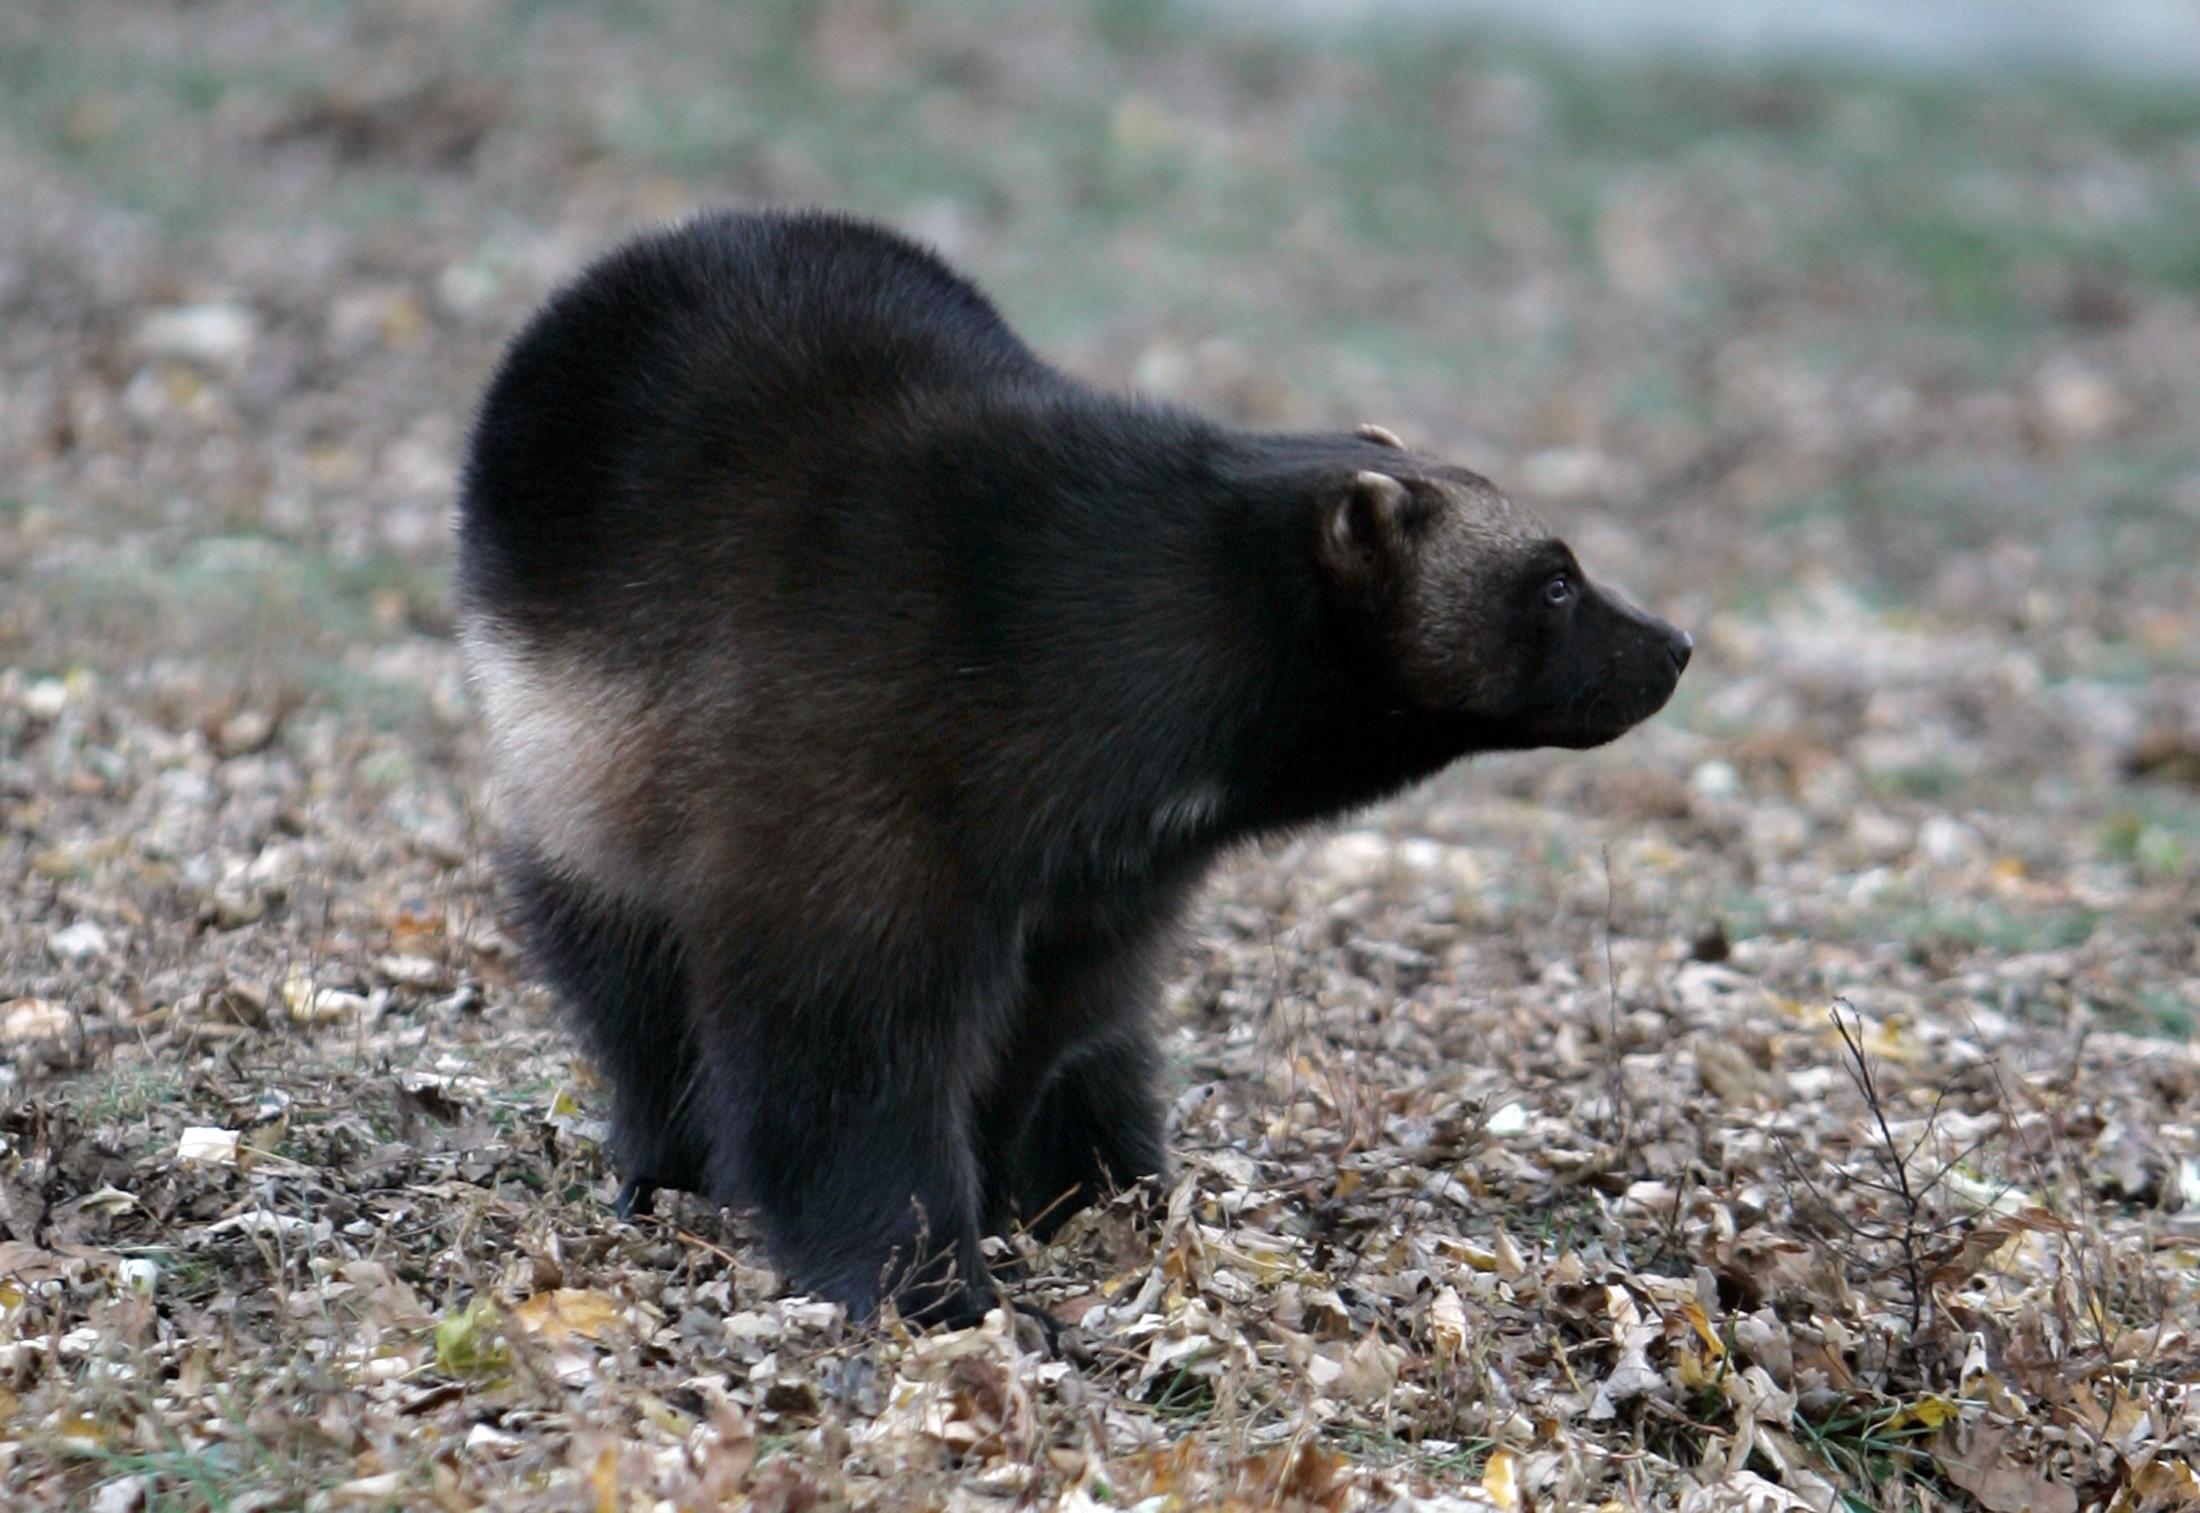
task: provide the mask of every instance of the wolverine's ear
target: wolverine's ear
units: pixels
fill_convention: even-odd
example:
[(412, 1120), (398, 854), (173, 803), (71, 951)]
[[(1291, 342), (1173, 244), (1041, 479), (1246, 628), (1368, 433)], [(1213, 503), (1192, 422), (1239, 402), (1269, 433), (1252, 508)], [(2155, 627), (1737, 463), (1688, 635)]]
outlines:
[(1360, 470), (1323, 507), (1319, 546), (1324, 564), (1338, 581), (1355, 586), (1371, 586), (1391, 578), (1403, 564), (1424, 511), (1406, 484), (1387, 474)]

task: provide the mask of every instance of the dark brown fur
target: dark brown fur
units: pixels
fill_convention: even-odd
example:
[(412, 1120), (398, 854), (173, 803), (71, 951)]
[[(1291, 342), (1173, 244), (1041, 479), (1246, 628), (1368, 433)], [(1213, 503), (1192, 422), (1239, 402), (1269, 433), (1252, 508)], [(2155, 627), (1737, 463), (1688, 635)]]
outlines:
[(1472, 751), (1607, 741), (1660, 707), (1686, 662), (1687, 638), (1591, 585), (1561, 543), (1479, 476), (1402, 449), (1388, 432), (1266, 436), (1085, 388), (1034, 357), (977, 291), (929, 255), (881, 229), (827, 216), (727, 215), (643, 239), (599, 264), (553, 301), (515, 344), (484, 401), (459, 523), (463, 633), (487, 714), (508, 832), (505, 868), (524, 936), (615, 1085), (614, 1138), (634, 1195), (664, 1183), (755, 1206), (794, 1281), (868, 1312), (886, 1289), (947, 1319), (971, 1318), (990, 1296), (977, 1240), (1018, 1216), (1056, 1220), (1100, 1186), (1158, 1171), (1163, 1157), (1149, 1012), (1183, 905), (1216, 852), (1235, 841), (1365, 804)]

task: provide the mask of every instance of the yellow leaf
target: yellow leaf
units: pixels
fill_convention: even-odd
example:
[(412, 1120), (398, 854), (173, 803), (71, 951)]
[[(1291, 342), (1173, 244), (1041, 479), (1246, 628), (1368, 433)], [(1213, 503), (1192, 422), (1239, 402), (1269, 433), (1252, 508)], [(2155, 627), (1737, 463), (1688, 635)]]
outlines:
[(1886, 1431), (1892, 1432), (1915, 1424), (1929, 1431), (1958, 1417), (1961, 1407), (1946, 1397), (1932, 1396), (1920, 1400), (1907, 1406), (1888, 1420), (1885, 1426)]
[(642, 1393), (639, 1402), (644, 1416), (673, 1440), (684, 1441), (694, 1427), (696, 1421), (673, 1406), (652, 1395)]
[(1512, 1513), (1522, 1505), (1517, 1472), (1517, 1458), (1507, 1449), (1500, 1448), (1493, 1451), (1486, 1462), (1482, 1480), (1483, 1492), (1488, 1499), (1506, 1513)]
[(536, 1294), (513, 1310), (513, 1319), (520, 1327), (553, 1343), (576, 1337), (595, 1340), (623, 1318), (620, 1302), (610, 1294), (590, 1289), (560, 1288)]
[(1714, 1358), (1722, 1358), (1727, 1353), (1724, 1344), (1712, 1327), (1704, 1309), (1696, 1299), (1690, 1298), (1683, 1303), (1683, 1315)]
[(96, 1420), (81, 1414), (65, 1415), (56, 1426), (57, 1436), (75, 1448), (101, 1448), (108, 1437), (108, 1429)]
[(1914, 1038), (1905, 1034), (1903, 1026), (1896, 1020), (1890, 1019), (1869, 1025), (1862, 1039), (1863, 1049), (1868, 1056), (1882, 1060), (1902, 1062), (1914, 1062), (1920, 1057), (1921, 1049)]
[(617, 1513), (617, 1460), (615, 1451), (606, 1445), (594, 1458), (590, 1471), (590, 1481), (596, 1496), (597, 1513)]

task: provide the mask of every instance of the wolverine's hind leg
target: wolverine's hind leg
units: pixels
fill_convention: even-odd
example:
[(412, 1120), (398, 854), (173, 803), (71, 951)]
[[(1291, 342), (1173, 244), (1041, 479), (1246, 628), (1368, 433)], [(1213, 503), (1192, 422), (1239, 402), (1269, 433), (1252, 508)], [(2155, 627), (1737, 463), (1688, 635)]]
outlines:
[(1064, 1056), (1043, 1086), (996, 1190), (1010, 1202), (1024, 1227), (1043, 1240), (1067, 1219), (1108, 1191), (1165, 1171), (1163, 1113), (1157, 1091), (1159, 1056), (1149, 1030), (1139, 1024)]
[(1163, 1116), (1158, 1093), (1159, 1057), (1150, 1020), (1179, 893), (1166, 889), (1150, 899), (1128, 899), (1114, 911), (1055, 928), (1031, 944), (1016, 1041), (1001, 1059), (977, 1114), (989, 1229), (999, 1232), (1017, 1224), (1043, 1239), (1071, 1215), (1109, 1190), (1164, 1171)]
[(613, 1088), (612, 1145), (625, 1181), (616, 1203), (620, 1214), (647, 1208), (657, 1187), (701, 1192), (706, 1185), (706, 1153), (692, 1104), (699, 1092), (698, 1065), (685, 1013), (686, 973), (669, 925), (644, 910), (606, 898), (555, 871), (530, 852), (515, 849), (504, 857), (502, 871), (524, 945), (565, 1006), (590, 1054)]

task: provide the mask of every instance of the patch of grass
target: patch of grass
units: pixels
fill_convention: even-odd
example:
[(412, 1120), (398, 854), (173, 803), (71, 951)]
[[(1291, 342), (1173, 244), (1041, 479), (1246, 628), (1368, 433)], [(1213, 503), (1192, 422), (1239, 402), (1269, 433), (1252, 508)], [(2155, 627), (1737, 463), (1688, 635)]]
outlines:
[(204, 156), (195, 150), (214, 130), (218, 110), (235, 94), (293, 89), (311, 75), (284, 65), (121, 45), (90, 47), (57, 36), (58, 29), (20, 28), (0, 52), (0, 131), (43, 147), (74, 176), (94, 182), (127, 207), (151, 215), (171, 231), (202, 229), (230, 215), (249, 188), (232, 177), (204, 170)]
[(2141, 990), (2137, 996), (2137, 1003), (2147, 1028), (2154, 1032), (2180, 1039), (2190, 1040), (2200, 1035), (2200, 1004), (2191, 997), (2169, 988), (2150, 988)]
[(490, 1124), (501, 1133), (507, 1133), (523, 1125), (543, 1119), (552, 1111), (555, 1095), (564, 1082), (560, 1077), (544, 1075), (502, 1083), (484, 1105)]
[(1112, 50), (1132, 54), (1151, 52), (1183, 37), (1190, 20), (1177, 0), (1098, 0), (1093, 7), (1093, 21), (1097, 34)]
[(2100, 1015), (2103, 1022), (2117, 1029), (2137, 1034), (2183, 1040), (2200, 1039), (2200, 998), (2174, 987), (2140, 985), (2088, 998), (2088, 1006)]
[(1563, 1254), (1603, 1235), (1602, 1216), (1593, 1195), (1579, 1191), (1554, 1193), (1551, 1201), (1521, 1218), (1525, 1220), (1521, 1233), (1533, 1236), (1541, 1253), (1552, 1255)]
[(1918, 763), (1892, 768), (1864, 770), (1865, 786), (1878, 797), (1941, 805), (1946, 805), (1962, 794), (1971, 782), (1971, 775), (1957, 764), (1937, 759), (1930, 759)]
[(123, 1247), (119, 1253), (132, 1257), (152, 1260), (158, 1268), (161, 1287), (171, 1293), (198, 1295), (210, 1290), (217, 1284), (219, 1273), (206, 1257), (186, 1249), (169, 1246)]
[(2096, 849), (2106, 859), (2130, 866), (2147, 881), (2171, 881), (2192, 876), (2200, 865), (2200, 808), (2169, 795), (2137, 795), (2134, 802), (2111, 813), (2098, 827)]
[(240, 1469), (226, 1446), (212, 1446), (195, 1451), (178, 1448), (147, 1453), (119, 1453), (96, 1449), (72, 1449), (67, 1452), (88, 1464), (99, 1467), (102, 1474), (89, 1490), (86, 1506), (97, 1506), (100, 1491), (129, 1476), (144, 1478), (146, 1511), (203, 1506), (217, 1511), (229, 1509), (260, 1488), (255, 1478)]
[[(95, 1473), (84, 1490), (89, 1493), (124, 1477), (144, 1477), (146, 1513), (205, 1509), (220, 1513), (235, 1507), (298, 1506), (349, 1478), (348, 1462), (323, 1438), (303, 1432), (274, 1443), (248, 1426), (244, 1405), (232, 1398), (224, 1404), (224, 1422), (231, 1433), (223, 1440), (193, 1450), (165, 1430), (160, 1448), (132, 1450), (112, 1447), (87, 1438), (66, 1438), (40, 1447), (59, 1459), (77, 1461)], [(159, 1422), (159, 1415), (146, 1415), (147, 1421)]]
[(1773, 926), (1774, 901), (1764, 896), (1752, 893), (1729, 893), (1718, 901), (1712, 912), (1722, 931), (1731, 942), (1745, 941), (1771, 933)]
[(1452, 1484), (1470, 1484), (1479, 1480), (1490, 1453), (1499, 1447), (1500, 1441), (1483, 1436), (1457, 1440), (1436, 1436), (1448, 1448), (1429, 1449), (1429, 1441), (1388, 1433), (1350, 1430), (1329, 1436), (1336, 1449), (1355, 1462), (1381, 1468), (1402, 1468)]
[(394, 728), (417, 716), (420, 689), (395, 686), (361, 668), (354, 659), (360, 648), (386, 643), (417, 621), (435, 625), (447, 618), (448, 587), (445, 567), (380, 556), (342, 562), (262, 537), (222, 537), (173, 555), (110, 552), (16, 571), (0, 568), (0, 583), (37, 595), (45, 609), (47, 639), (65, 643), (90, 665), (129, 667), (141, 663), (149, 648), (187, 647), (241, 691), (292, 702), (317, 702), (356, 713), (380, 728)]
[[(1831, 530), (1856, 542), (1873, 578), (1854, 586), (1896, 604), (1910, 599), (1951, 557), (2006, 542), (2034, 543), (2067, 573), (2117, 587), (2119, 598), (2176, 599), (2184, 585), (2174, 574), (2200, 547), (2200, 523), (2169, 503), (2172, 492), (2200, 461), (2174, 449), (2134, 456), (2076, 455), (2052, 467), (1979, 464), (1976, 459), (1870, 463), (1833, 482), (1796, 494), (1767, 511), (1762, 522), (1769, 531), (1809, 535)], [(2178, 656), (2175, 647), (2146, 653), (2149, 664)]]
[(110, 1061), (74, 1080), (70, 1087), (69, 1103), (73, 1112), (87, 1127), (144, 1125), (156, 1112), (170, 1114), (187, 1103), (188, 1086), (172, 1069), (151, 1060)]
[(1935, 1465), (1921, 1443), (1938, 1432), (1937, 1414), (1929, 1408), (1921, 1419), (1915, 1410), (1902, 1404), (1886, 1404), (1816, 1420), (1798, 1412), (1790, 1421), (1798, 1441), (1816, 1454), (1839, 1486), (1844, 1507), (1858, 1513), (1937, 1506), (1941, 1489)]
[(1150, 1408), (1155, 1417), (1180, 1428), (1201, 1422), (1213, 1413), (1218, 1402), (1214, 1381), (1209, 1377), (1180, 1368), (1158, 1379), (1148, 1398)]
[(1985, 949), (2012, 955), (2069, 948), (2081, 945), (2092, 936), (2101, 919), (2097, 911), (2078, 907), (2025, 910), (1990, 899), (1897, 897), (1889, 895), (1860, 910), (1832, 916), (1822, 930), (1831, 938), (1898, 943), (1916, 956), (1949, 949)]

